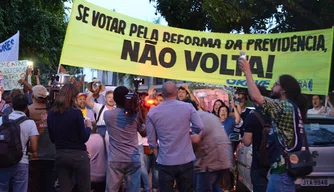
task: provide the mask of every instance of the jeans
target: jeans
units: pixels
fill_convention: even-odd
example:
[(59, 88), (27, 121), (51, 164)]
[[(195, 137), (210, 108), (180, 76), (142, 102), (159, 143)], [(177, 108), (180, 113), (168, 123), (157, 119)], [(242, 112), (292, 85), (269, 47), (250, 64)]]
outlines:
[(157, 189), (159, 188), (158, 173), (158, 169), (156, 161), (156, 158), (154, 154), (153, 153), (151, 154), (144, 154), (144, 159), (147, 172), (150, 173), (151, 170), (152, 178), (152, 187), (153, 189)]
[(79, 150), (62, 149), (56, 151), (56, 170), (59, 181), (60, 188), (62, 192), (71, 192), (75, 182), (77, 190), (81, 192), (90, 192), (91, 188), (90, 177), (90, 162), (87, 151)]
[(106, 191), (109, 192), (118, 192), (123, 180), (124, 177), (125, 179), (126, 191), (131, 192), (140, 192), (140, 184), (141, 172), (140, 167), (141, 169), (141, 163), (139, 162), (108, 162), (107, 173), (107, 186)]
[(46, 192), (53, 191), (56, 178), (55, 165), (55, 161), (53, 160), (31, 160), (29, 163), (29, 179), (28, 192)]
[(196, 174), (197, 179), (196, 186), (196, 192), (222, 192), (222, 190), (220, 187), (220, 182), (224, 175), (224, 170), (218, 170), (220, 171), (206, 172), (200, 172)]
[(288, 175), (286, 171), (285, 173), (279, 174), (272, 174), (270, 175), (268, 184), (267, 188), (267, 192), (295, 192), (295, 186), (294, 181), (295, 179), (289, 176)]
[(181, 165), (167, 166), (158, 164), (159, 176), (159, 180), (160, 192), (169, 192), (174, 191), (173, 187), (175, 179), (177, 184), (178, 190), (180, 192), (193, 192), (193, 185), (194, 167), (193, 162), (192, 162)]
[(12, 191), (15, 192), (24, 192), (28, 190), (28, 172), (29, 168), (27, 167), (30, 165), (26, 164), (19, 163), (9, 168), (0, 168), (0, 192), (7, 192), (9, 189), (9, 185), (12, 184)]
[(147, 169), (146, 169), (144, 157), (144, 152), (143, 145), (139, 145), (139, 149), (141, 162), (141, 169), (140, 167), (141, 175), (141, 181), (143, 182), (145, 191), (148, 192), (150, 192), (150, 183)]

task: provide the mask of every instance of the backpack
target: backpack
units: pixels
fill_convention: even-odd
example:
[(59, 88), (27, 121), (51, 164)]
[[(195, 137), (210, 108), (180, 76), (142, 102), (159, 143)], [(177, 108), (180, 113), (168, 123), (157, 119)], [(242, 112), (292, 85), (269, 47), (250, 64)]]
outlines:
[(0, 160), (1, 158), (0, 164), (0, 168), (7, 168), (12, 166), (20, 162), (23, 156), (22, 146), (21, 142), (20, 131), (20, 124), (26, 120), (30, 119), (29, 118), (25, 116), (23, 116), (15, 120), (9, 119), (9, 115), (3, 115), (2, 118), (3, 122), (1, 126), (0, 127)]
[(270, 160), (268, 150), (268, 139), (269, 133), (271, 129), (272, 125), (271, 124), (267, 124), (265, 123), (263, 118), (258, 112), (254, 111), (252, 112), (260, 122), (262, 126), (262, 136), (261, 143), (259, 149), (258, 157), (259, 161), (259, 164), (264, 167), (270, 167)]

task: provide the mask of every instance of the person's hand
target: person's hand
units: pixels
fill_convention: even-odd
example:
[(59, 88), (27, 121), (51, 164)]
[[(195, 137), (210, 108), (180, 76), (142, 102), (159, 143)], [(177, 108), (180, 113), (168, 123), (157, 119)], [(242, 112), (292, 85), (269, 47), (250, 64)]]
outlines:
[(21, 86), (23, 84), (25, 80), (23, 79), (19, 79), (18, 82)]
[(328, 101), (326, 102), (330, 101), (330, 97), (328, 96), (326, 96), (325, 99), (325, 101)]
[(155, 94), (156, 92), (155, 87), (153, 85), (149, 88), (148, 93), (148, 95), (151, 96)]
[(188, 83), (187, 85), (186, 83), (181, 86), (188, 91), (189, 90)]
[[(3, 86), (0, 86), (0, 90), (3, 94), (4, 93), (4, 89)], [(0, 94), (0, 96), (1, 96), (1, 95)]]
[(92, 121), (85, 119), (85, 126), (91, 128), (92, 129), (93, 128)]
[(235, 106), (234, 98), (232, 96), (231, 103), (231, 104), (233, 108), (237, 106)]
[(326, 113), (327, 111), (327, 106), (326, 106), (322, 108), (319, 113), (322, 114), (322, 113)]
[(245, 59), (244, 58), (240, 58), (238, 61), (238, 65), (241, 70), (245, 73), (251, 73), (250, 66), (249, 62)]
[(39, 77), (40, 75), (40, 69), (38, 67), (37, 72), (38, 73), (34, 76)]

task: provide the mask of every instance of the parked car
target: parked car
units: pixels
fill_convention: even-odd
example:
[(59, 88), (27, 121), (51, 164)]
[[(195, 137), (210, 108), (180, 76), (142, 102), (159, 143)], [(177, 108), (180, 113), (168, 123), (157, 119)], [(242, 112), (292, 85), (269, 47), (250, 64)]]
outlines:
[[(304, 127), (309, 144), (310, 151), (315, 157), (316, 165), (314, 168), (312, 173), (304, 178), (298, 178), (295, 182), (297, 191), (319, 191), (324, 192), (329, 191), (334, 192), (334, 117), (328, 116), (312, 115), (308, 115), (307, 119), (304, 123)], [(250, 169), (252, 161), (252, 146), (247, 147), (240, 142), (235, 152), (236, 164), (237, 168), (234, 172), (235, 176), (235, 183), (236, 191), (253, 191), (252, 188), (250, 173)], [(240, 136), (230, 134), (230, 140), (241, 140)]]

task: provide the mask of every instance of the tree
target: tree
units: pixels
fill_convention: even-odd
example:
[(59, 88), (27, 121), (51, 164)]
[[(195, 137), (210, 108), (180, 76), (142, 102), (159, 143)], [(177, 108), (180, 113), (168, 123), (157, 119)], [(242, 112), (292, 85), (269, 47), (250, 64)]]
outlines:
[(155, 2), (157, 11), (164, 17), (170, 26), (196, 30), (202, 30), (207, 29), (216, 32), (224, 32), (228, 33), (234, 30), (250, 33), (284, 32), (330, 28), (334, 23), (334, 0), (328, 0), (315, 1), (305, 0), (228, 0), (166, 0), (149, 0), (149, 2)]
[(0, 7), (0, 39), (4, 40), (15, 34), (19, 29), (20, 33), (20, 41), (19, 60), (31, 60), (34, 62), (35, 68), (40, 68), (42, 73), (56, 72), (58, 67), (60, 57), (68, 21), (64, 4), (65, 2), (69, 2), (71, 0), (1, 0)]

